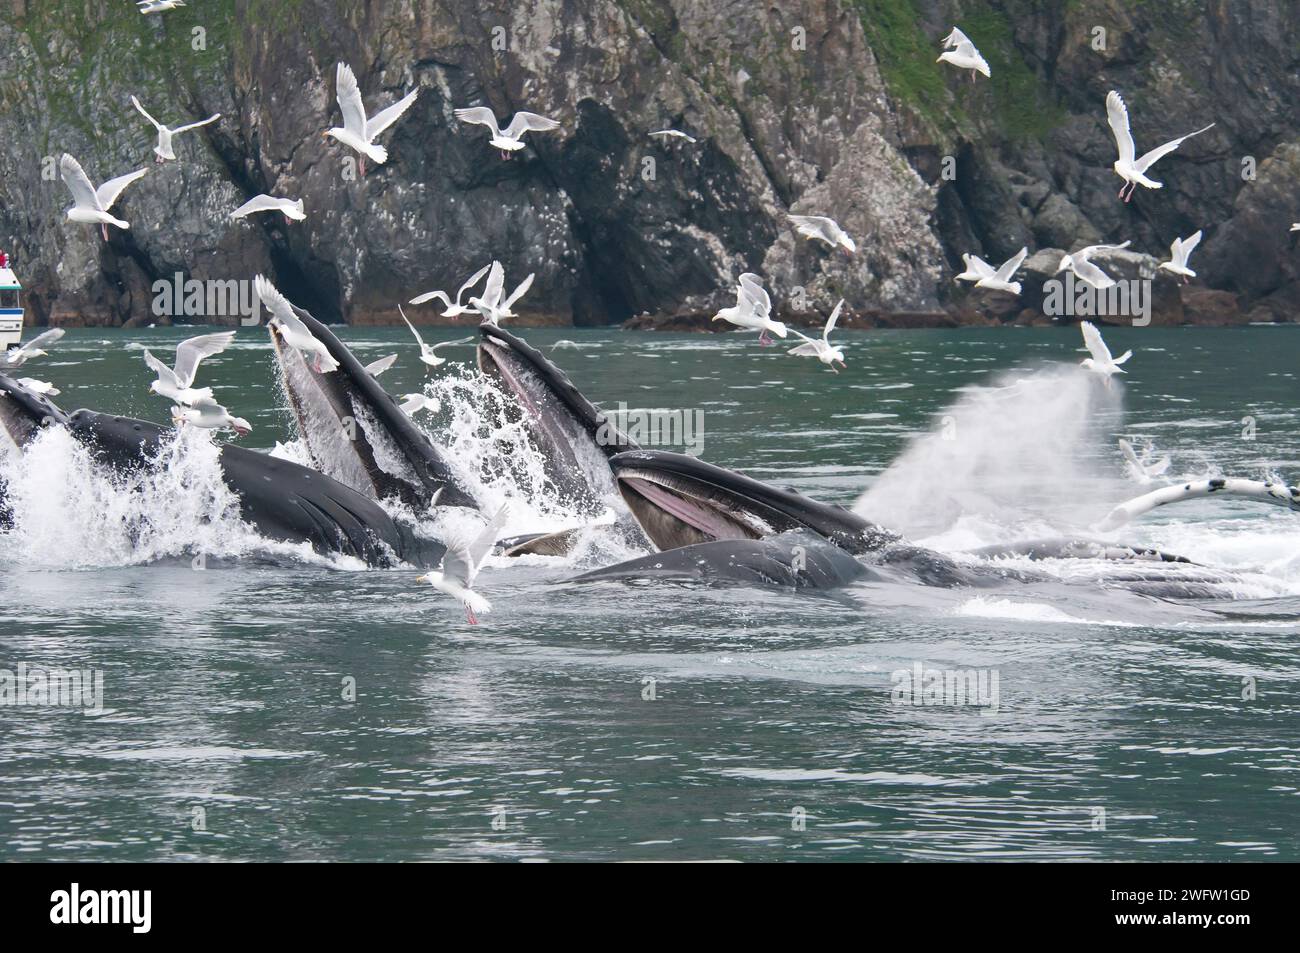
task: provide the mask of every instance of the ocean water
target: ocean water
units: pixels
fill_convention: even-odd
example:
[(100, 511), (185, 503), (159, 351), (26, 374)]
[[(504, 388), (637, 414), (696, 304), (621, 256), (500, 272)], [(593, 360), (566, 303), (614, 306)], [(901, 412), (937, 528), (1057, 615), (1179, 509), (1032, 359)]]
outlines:
[[(634, 555), (594, 542), (570, 557), (491, 558), (479, 581), (495, 608), (478, 626), (409, 570), (374, 570), (262, 543), (229, 516), (209, 446), (197, 439), (166, 477), (122, 486), (53, 431), (25, 456), (0, 458), (13, 527), (0, 534), (0, 669), (92, 668), (103, 675), (102, 709), (0, 706), (0, 858), (59, 860), (668, 860), (1296, 860), (1300, 855), (1300, 514), (1255, 503), (1209, 498), (1162, 508), (1103, 538), (1153, 545), (1234, 574), (1217, 599), (1156, 598), (1107, 583), (1106, 567), (1089, 561), (1051, 560), (1048, 580), (969, 590), (873, 581), (826, 593), (616, 582), (573, 584), (574, 575)], [(524, 331), (598, 404), (701, 413), (703, 458), (850, 507), (943, 552), (1088, 530), (1116, 503), (1147, 490), (1125, 476), (1115, 438), (1150, 441), (1173, 477), (1300, 475), (1296, 446), (1300, 327), (1107, 330), (1112, 350), (1136, 349), (1126, 376), (1108, 388), (1073, 368), (1082, 356), (1077, 329), (1022, 329), (842, 333), (850, 366), (838, 375), (741, 335), (690, 336), (565, 329)], [(424, 425), (468, 483), (490, 498), (516, 501), (510, 531), (561, 527), (571, 515), (551, 493), (521, 430), (495, 425), (491, 389), (471, 372), (472, 345), (445, 350), (454, 363), (428, 382), (404, 328), (342, 330), (362, 360), (402, 355), (382, 382), (397, 395), (428, 387), (444, 404)], [(140, 347), (167, 353), (185, 332), (75, 330), (28, 372), (63, 389), (56, 402), (166, 421), (167, 404), (149, 395)], [(294, 439), (265, 332), (249, 328), (200, 374), (254, 429), (245, 444), (265, 450)], [(986, 690), (974, 703), (901, 704), (902, 673), (973, 672)]]

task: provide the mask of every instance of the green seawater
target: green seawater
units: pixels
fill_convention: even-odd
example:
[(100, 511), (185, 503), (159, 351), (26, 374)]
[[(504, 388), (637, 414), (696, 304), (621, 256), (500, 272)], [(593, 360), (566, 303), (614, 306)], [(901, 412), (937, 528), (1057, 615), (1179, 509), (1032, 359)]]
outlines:
[[(471, 627), (458, 606), (414, 580), (417, 570), (362, 570), (307, 561), (221, 555), (197, 572), (185, 547), (141, 565), (111, 542), (111, 524), (87, 516), (51, 461), (21, 473), (19, 525), (0, 535), (0, 667), (94, 668), (103, 674), (103, 711), (0, 705), (0, 858), (7, 860), (1017, 860), (1300, 860), (1300, 513), (1220, 498), (1183, 503), (1152, 513), (1121, 534), (1242, 575), (1238, 598), (1184, 599), (1139, 595), (1086, 576), (976, 590), (868, 582), (828, 593), (567, 581), (594, 563), (556, 558), (491, 561), (479, 580), (495, 611)], [(838, 375), (742, 336), (663, 335), (567, 329), (524, 331), (598, 404), (700, 411), (705, 459), (848, 507), (918, 440), (931, 440), (973, 388), (1083, 357), (1076, 328), (841, 333), (850, 366)], [(1093, 517), (1144, 489), (1122, 477), (1115, 436), (1149, 436), (1177, 479), (1213, 473), (1300, 478), (1296, 441), (1300, 328), (1106, 329), (1112, 351), (1136, 350), (1098, 423), (1104, 437), (1075, 446), (1080, 480), (1042, 479), (1032, 499), (926, 531), (928, 544), (953, 550), (1007, 539), (1091, 508)], [(167, 403), (150, 395), (140, 344), (162, 356), (191, 331), (170, 328), (136, 331), (76, 330), (23, 372), (58, 385), (57, 403), (167, 421)], [(199, 379), (255, 428), (244, 444), (260, 449), (294, 438), (264, 330), (243, 328), (234, 349), (204, 364)], [(898, 705), (895, 674), (921, 668), (997, 674), (998, 705)], [(341, 329), (362, 360), (402, 355), (382, 383), (395, 395), (419, 390), (425, 378), (406, 329)], [(947, 467), (915, 474), (918, 490), (947, 502), (1000, 477), (994, 465), (976, 481)], [(998, 423), (1022, 419), (1028, 449), (1054, 435), (1032, 405), (1009, 391)], [(467, 345), (443, 351), (458, 365), (474, 360)], [(464, 336), (464, 330), (428, 330), (429, 341)], [(969, 452), (996, 461), (999, 449), (969, 444)]]

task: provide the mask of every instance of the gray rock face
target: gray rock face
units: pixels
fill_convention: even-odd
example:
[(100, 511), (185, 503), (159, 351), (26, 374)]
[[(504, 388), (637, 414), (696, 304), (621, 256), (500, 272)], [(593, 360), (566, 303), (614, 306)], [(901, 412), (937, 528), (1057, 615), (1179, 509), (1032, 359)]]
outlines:
[[(1023, 245), (1068, 247), (1131, 238), (1138, 251), (1163, 254), (1174, 237), (1207, 230), (1193, 265), (1208, 285), (1235, 295), (1252, 314), (1284, 317), (1300, 300), (1296, 253), (1285, 229), (1300, 216), (1296, 2), (1197, 5), (1090, 0), (1068, 5), (910, 0), (918, 16), (890, 16), (883, 0), (800, 0), (763, 6), (731, 0), (404, 0), (213, 1), (145, 18), (127, 4), (14, 0), (0, 16), (0, 248), (16, 253), (35, 322), (117, 324), (168, 320), (153, 309), (153, 282), (173, 277), (244, 280), (264, 271), (296, 302), (328, 320), (393, 321), (396, 303), (431, 288), (454, 288), (487, 261), (501, 259), (510, 285), (535, 271), (535, 285), (518, 309), (533, 320), (605, 325), (638, 314), (706, 313), (729, 303), (740, 271), (760, 271), (783, 312), (798, 300), (825, 314), (840, 296), (862, 312), (973, 311), (950, 278), (963, 250), (1002, 260)], [(381, 138), (391, 158), (357, 176), (348, 149), (320, 134), (341, 121), (332, 86), (335, 62), (350, 62), (372, 113), (417, 85), (421, 93), (409, 113)], [(1140, 150), (1215, 120), (1219, 124), (1158, 165), (1165, 188), (1121, 204), (1102, 103), (1109, 87), (1125, 93)], [(102, 242), (97, 229), (65, 220), (70, 198), (54, 166), (66, 150), (97, 180), (149, 166), (115, 209), (132, 226)], [(559, 118), (562, 130), (529, 134), (526, 149), (502, 161), (483, 128), (455, 121), (453, 108), (487, 104), (502, 118), (522, 108)], [(994, 79), (971, 84), (933, 60), (951, 23), (959, 23), (989, 57)], [(221, 122), (176, 139), (178, 162), (152, 166), (153, 130), (129, 105), (134, 92), (159, 120), (175, 124), (221, 111)], [(798, 238), (786, 222), (788, 212), (832, 215), (858, 242), (853, 257)], [(233, 223), (228, 213), (259, 191), (305, 200), (307, 221), (265, 215)], [(698, 137), (695, 143), (646, 135), (669, 126)], [(1107, 26), (1106, 49), (1091, 48), (1093, 25)], [(1241, 179), (1243, 156), (1255, 157), (1256, 179)]]

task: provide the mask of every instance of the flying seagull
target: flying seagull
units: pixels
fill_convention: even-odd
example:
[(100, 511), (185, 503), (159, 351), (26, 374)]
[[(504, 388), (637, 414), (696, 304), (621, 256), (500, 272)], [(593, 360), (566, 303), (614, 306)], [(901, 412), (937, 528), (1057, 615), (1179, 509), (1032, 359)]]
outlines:
[(134, 106), (157, 130), (157, 143), (153, 151), (156, 156), (156, 162), (161, 163), (177, 159), (171, 146), (174, 135), (212, 123), (218, 120), (221, 114), (215, 114), (206, 119), (173, 128), (160, 123), (147, 112), (136, 96), (132, 95), (130, 100)]
[(1182, 277), (1185, 284), (1190, 277), (1196, 277), (1196, 272), (1190, 269), (1187, 264), (1190, 255), (1199, 243), (1203, 232), (1199, 230), (1186, 239), (1176, 238), (1170, 245), (1171, 259), (1158, 265), (1158, 269), (1169, 271)]
[(977, 255), (971, 254), (963, 254), (962, 257), (967, 269), (954, 277), (956, 281), (978, 282), (986, 278), (992, 278), (996, 273), (994, 268)]
[(492, 110), (486, 107), (472, 107), (453, 110), (455, 117), (463, 122), (484, 125), (493, 133), (489, 143), (501, 150), (503, 159), (509, 158), (509, 153), (520, 150), (524, 147), (522, 136), (529, 131), (542, 132), (559, 128), (560, 122), (534, 113), (522, 111), (515, 113), (510, 123), (504, 131), (499, 128), (495, 115)]
[(759, 343), (764, 346), (773, 344), (769, 331), (782, 339), (787, 336), (787, 328), (782, 322), (774, 321), (770, 318), (771, 301), (758, 276), (750, 272), (740, 275), (737, 290), (737, 304), (716, 313), (711, 320), (723, 320), (745, 330), (756, 330), (760, 332)]
[(459, 288), (454, 303), (450, 298), (448, 294), (441, 290), (431, 291), (420, 295), (407, 302), (413, 305), (418, 305), (435, 298), (442, 300), (447, 307), (442, 313), (442, 317), (455, 317), (474, 310), (470, 305), (461, 305), (461, 299), (464, 293), (478, 283), (491, 268), (491, 263), (478, 271)]
[(1069, 269), (1080, 279), (1095, 288), (1100, 290), (1113, 286), (1116, 282), (1098, 266), (1091, 261), (1091, 256), (1099, 252), (1124, 249), (1130, 245), (1129, 240), (1119, 245), (1095, 245), (1087, 246), (1062, 258), (1056, 273)]
[(967, 36), (959, 29), (955, 27), (945, 40), (945, 49), (936, 62), (947, 62), (959, 68), (971, 70), (971, 77), (973, 82), (976, 72), (981, 73), (988, 77), (992, 77), (988, 64)]
[(824, 242), (831, 247), (841, 247), (851, 256), (856, 250), (856, 245), (837, 223), (828, 217), (796, 215), (790, 214), (788, 218), (799, 234), (810, 240), (816, 239)]
[(418, 86), (404, 97), (368, 119), (356, 79), (350, 66), (340, 62), (336, 68), (336, 97), (343, 116), (344, 126), (329, 128), (323, 135), (334, 138), (360, 154), (359, 169), (361, 175), (365, 176), (365, 161), (368, 157), (377, 164), (384, 164), (389, 155), (385, 147), (374, 144), (374, 140), (401, 117), (413, 103), (419, 92)]
[(73, 195), (75, 205), (66, 210), (67, 217), (74, 222), (100, 225), (103, 238), (106, 242), (108, 238), (107, 226), (111, 224), (122, 229), (130, 229), (129, 223), (114, 217), (108, 211), (116, 202), (126, 187), (146, 174), (146, 170), (142, 169), (107, 181), (95, 188), (75, 158), (65, 152), (60, 161), (61, 177)]
[(157, 379), (150, 386), (150, 391), (171, 400), (177, 404), (192, 406), (200, 401), (213, 401), (213, 393), (211, 387), (197, 388), (193, 386), (199, 364), (206, 358), (222, 352), (233, 343), (235, 332), (231, 331), (193, 337), (181, 342), (176, 349), (175, 368), (170, 368), (146, 348), (143, 353), (145, 364), (157, 374)]
[(231, 213), (230, 218), (236, 220), (261, 212), (281, 212), (290, 221), (301, 221), (306, 219), (303, 199), (294, 200), (262, 194), (258, 194)]
[(976, 283), (976, 287), (985, 288), (1004, 291), (1018, 296), (1021, 291), (1021, 283), (1010, 281), (1027, 256), (1027, 247), (1022, 247), (1018, 254), (1004, 262), (993, 275), (981, 277)]
[(137, 0), (138, 12), (145, 15), (163, 12), (186, 6), (183, 0)]
[(43, 332), (17, 348), (0, 354), (0, 370), (14, 370), (21, 367), (30, 359), (47, 356), (48, 352), (43, 349), (46, 345), (52, 345), (63, 337), (66, 332), (63, 328), (53, 328)]
[(431, 368), (437, 367), (446, 362), (446, 358), (439, 357), (435, 352), (438, 348), (466, 343), (474, 339), (467, 338), (430, 345), (426, 344), (416, 328), (411, 323), (399, 304), (399, 312), (414, 336), (420, 348), (420, 360)]
[(1135, 158), (1135, 145), (1131, 133), (1127, 108), (1119, 93), (1112, 89), (1106, 99), (1107, 118), (1117, 146), (1119, 155), (1113, 166), (1114, 170), (1126, 183), (1117, 195), (1128, 203), (1137, 184), (1150, 189), (1160, 189), (1163, 183), (1150, 179), (1145, 173), (1158, 160), (1176, 149), (1187, 139), (1200, 134), (1214, 127), (1214, 123), (1194, 132), (1168, 142), (1146, 153), (1139, 158)]
[(837, 374), (839, 372), (834, 368), (835, 361), (845, 368), (844, 351), (840, 348), (832, 347), (829, 342), (829, 335), (834, 329), (841, 312), (844, 302), (841, 298), (826, 322), (820, 339), (809, 338), (796, 329), (789, 329), (805, 342), (789, 350), (790, 355), (815, 357)]
[(285, 344), (305, 354), (314, 355), (313, 369), (318, 373), (333, 372), (339, 367), (339, 363), (329, 352), (326, 346), (312, 335), (310, 331), (294, 312), (290, 303), (264, 276), (255, 276), (255, 288), (261, 300), (272, 313), (267, 325), (276, 331)]
[(649, 132), (648, 136), (667, 137), (674, 137), (683, 139), (689, 143), (696, 143), (697, 139), (684, 132), (674, 129), (665, 129), (663, 130)]
[(487, 614), (491, 608), (491, 603), (472, 588), (481, 565), (493, 546), (508, 516), (508, 506), (504, 504), (480, 534), (471, 540), (461, 539), (448, 539), (441, 570), (417, 577), (416, 582), (427, 582), (435, 588), (460, 601), (465, 608), (467, 621), (471, 624), (478, 624), (477, 614)]
[(1082, 366), (1102, 376), (1108, 386), (1110, 377), (1117, 373), (1126, 373), (1119, 365), (1125, 363), (1132, 355), (1132, 351), (1128, 350), (1118, 358), (1113, 358), (1098, 329), (1091, 322), (1083, 321), (1080, 325), (1085, 344), (1091, 356), (1081, 361)]
[(531, 272), (515, 289), (508, 298), (504, 298), (504, 271), (500, 261), (493, 261), (482, 296), (471, 297), (468, 303), (479, 313), (483, 320), (495, 326), (501, 320), (517, 316), (512, 310), (512, 305), (530, 289), (536, 274)]

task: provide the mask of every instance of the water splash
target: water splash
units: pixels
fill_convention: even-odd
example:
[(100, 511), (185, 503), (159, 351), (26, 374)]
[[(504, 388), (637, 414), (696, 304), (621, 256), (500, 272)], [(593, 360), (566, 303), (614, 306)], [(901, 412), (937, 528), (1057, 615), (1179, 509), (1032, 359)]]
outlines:
[(51, 427), (40, 432), (21, 453), (13, 449), (0, 454), (0, 473), (11, 523), (3, 537), (7, 559), (30, 568), (78, 569), (138, 565), (176, 558), (238, 558), (256, 554), (282, 559), (343, 566), (348, 564), (316, 555), (307, 544), (280, 543), (265, 539), (241, 519), (238, 496), (225, 484), (219, 462), (220, 448), (208, 432), (188, 427), (162, 443), (154, 461), (126, 472), (106, 467), (95, 460), (93, 452), (62, 427)]
[(1005, 542), (1056, 527), (1083, 526), (1104, 512), (1112, 493), (1103, 453), (1122, 410), (1122, 385), (1105, 386), (1097, 376), (1075, 367), (1053, 365), (1036, 370), (1013, 370), (998, 376), (991, 385), (971, 387), (941, 415), (937, 430), (918, 437), (854, 504), (856, 513), (916, 540), (929, 539), (960, 528), (970, 544)]

